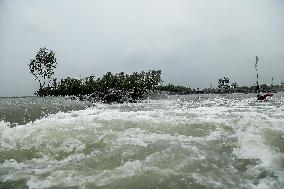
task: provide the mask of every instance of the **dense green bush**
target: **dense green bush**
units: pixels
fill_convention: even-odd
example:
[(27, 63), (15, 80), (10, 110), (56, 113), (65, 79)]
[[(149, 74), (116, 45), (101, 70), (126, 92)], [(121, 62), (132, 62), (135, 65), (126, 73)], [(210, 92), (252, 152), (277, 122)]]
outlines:
[(156, 87), (156, 88), (158, 91), (162, 91), (173, 94), (188, 94), (192, 92), (191, 88), (189, 87), (182, 86), (178, 85), (168, 84), (168, 85), (161, 86), (163, 85), (161, 85)]
[(124, 101), (123, 97), (124, 98), (130, 100), (138, 100), (144, 98), (147, 92), (152, 91), (162, 82), (161, 77), (161, 70), (151, 70), (147, 72), (142, 71), (141, 73), (135, 72), (131, 74), (126, 74), (123, 72), (115, 74), (108, 72), (100, 78), (96, 78), (93, 76), (88, 77), (79, 79), (71, 78), (61, 79), (61, 81), (57, 83), (57, 79), (54, 79), (52, 86), (44, 87), (39, 89), (36, 93), (40, 96), (74, 96), (91, 95), (95, 98), (104, 101), (112, 101), (112, 99), (116, 99), (113, 101)]

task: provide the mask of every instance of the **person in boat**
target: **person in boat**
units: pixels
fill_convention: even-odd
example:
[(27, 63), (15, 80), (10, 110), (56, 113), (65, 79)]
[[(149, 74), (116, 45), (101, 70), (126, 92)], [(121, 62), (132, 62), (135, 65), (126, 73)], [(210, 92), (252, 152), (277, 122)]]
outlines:
[(273, 94), (271, 93), (264, 94), (260, 92), (259, 94), (258, 92), (257, 99), (258, 100), (267, 100), (267, 98), (273, 96)]

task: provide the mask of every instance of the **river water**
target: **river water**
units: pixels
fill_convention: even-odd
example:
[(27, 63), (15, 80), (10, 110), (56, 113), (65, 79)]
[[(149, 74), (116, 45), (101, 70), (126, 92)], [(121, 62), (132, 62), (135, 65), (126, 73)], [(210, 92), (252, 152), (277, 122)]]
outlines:
[(38, 98), (34, 97), (18, 98), (0, 98), (0, 144), (0, 189), (34, 188), (78, 188), (145, 189), (149, 188), (174, 189), (182, 188), (203, 189), (215, 188), (272, 189), (284, 189), (284, 93), (279, 93), (267, 102), (258, 102), (253, 94), (171, 96), (161, 100), (147, 100), (139, 103), (111, 104), (91, 104), (84, 102), (73, 101), (62, 98)]

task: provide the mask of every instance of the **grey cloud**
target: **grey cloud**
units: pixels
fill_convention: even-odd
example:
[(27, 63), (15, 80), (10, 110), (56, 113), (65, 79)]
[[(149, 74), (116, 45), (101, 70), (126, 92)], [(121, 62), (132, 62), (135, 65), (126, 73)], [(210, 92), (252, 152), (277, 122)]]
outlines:
[(284, 79), (283, 73), (284, 65), (282, 61), (284, 57), (284, 27), (283, 23), (284, 13), (283, 1), (279, 0), (241, 0), (237, 1), (229, 0), (135, 0), (52, 0), (47, 1), (35, 0), (1, 0), (0, 5), (0, 96), (32, 95), (37, 86), (28, 70), (27, 64), (41, 46), (45, 46), (55, 51), (59, 63), (56, 72), (58, 78), (69, 76), (77, 77), (93, 74), (99, 76), (108, 71), (118, 72), (122, 71), (129, 72), (150, 69), (162, 69), (164, 81), (197, 87), (208, 87), (210, 83), (216, 85), (218, 78), (225, 75), (243, 85), (252, 85), (256, 79), (253, 66), (255, 55), (260, 56), (261, 82), (270, 82), (272, 76), (277, 83)]

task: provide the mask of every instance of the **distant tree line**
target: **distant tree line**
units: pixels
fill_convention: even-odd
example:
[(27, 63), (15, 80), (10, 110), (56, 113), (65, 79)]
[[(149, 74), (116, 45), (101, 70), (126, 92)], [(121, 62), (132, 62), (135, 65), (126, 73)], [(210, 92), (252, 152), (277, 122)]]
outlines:
[(216, 94), (225, 93), (257, 93), (258, 90), (265, 93), (266, 92), (277, 92), (284, 91), (284, 82), (280, 82), (282, 83), (280, 85), (276, 85), (270, 84), (272, 85), (263, 84), (259, 85), (259, 88), (257, 88), (257, 85), (251, 86), (250, 87), (246, 86), (240, 86), (235, 82), (234, 82), (230, 84), (230, 79), (227, 77), (225, 77), (218, 80), (218, 84), (217, 88), (211, 88), (213, 87), (203, 89), (203, 93), (218, 93)]
[(157, 90), (161, 92), (165, 92), (171, 94), (190, 94), (192, 93), (192, 89), (189, 87), (181, 86), (179, 85), (169, 84), (167, 85), (160, 85), (156, 87)]
[[(171, 84), (165, 85), (161, 85), (162, 81), (161, 76), (161, 70), (150, 70), (146, 72), (134, 72), (131, 74), (125, 74), (124, 72), (113, 74), (110, 71), (101, 77), (97, 78), (93, 75), (83, 78), (74, 78), (68, 77), (59, 81), (57, 78), (53, 78), (55, 69), (57, 65), (57, 63), (54, 52), (44, 47), (39, 49), (34, 59), (30, 59), (29, 69), (32, 74), (39, 83), (39, 90), (35, 92), (36, 95), (41, 96), (74, 96), (82, 100), (109, 102), (126, 102), (124, 101), (134, 102), (145, 98), (149, 93), (156, 92), (171, 94), (181, 94), (204, 93), (231, 93), (235, 92), (246, 93), (256, 92), (256, 86), (246, 87), (247, 86), (239, 87), (235, 81), (230, 86), (230, 81), (228, 77), (225, 77), (218, 80), (218, 87), (213, 89), (211, 84), (210, 87), (203, 90), (196, 90), (189, 87)], [(265, 92), (284, 91), (284, 84), (282, 81), (281, 85), (273, 85), (269, 86), (265, 84), (261, 85), (260, 86), (261, 91)]]

